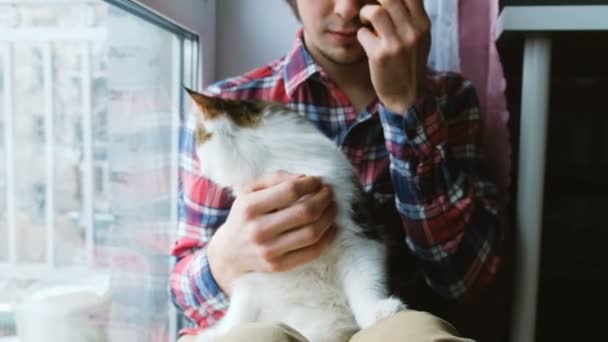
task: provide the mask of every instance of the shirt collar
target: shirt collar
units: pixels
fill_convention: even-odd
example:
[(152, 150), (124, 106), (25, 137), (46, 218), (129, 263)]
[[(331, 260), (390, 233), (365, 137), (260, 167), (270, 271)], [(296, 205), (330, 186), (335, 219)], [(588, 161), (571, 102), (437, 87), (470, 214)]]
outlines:
[(324, 75), (325, 73), (320, 66), (316, 63), (304, 44), (303, 30), (302, 28), (297, 32), (295, 41), (292, 48), (285, 58), (283, 70), (284, 70), (284, 81), (286, 93), (291, 97), (301, 84), (305, 83), (310, 77)]
[[(317, 64), (307, 49), (304, 43), (304, 33), (302, 27), (297, 32), (295, 41), (292, 48), (285, 58), (283, 64), (283, 78), (287, 95), (291, 98), (297, 89), (308, 80), (312, 78), (316, 78), (323, 83), (327, 84), (329, 77), (327, 73), (323, 70), (321, 66)], [(376, 98), (366, 109), (360, 116), (360, 120), (362, 121), (374, 115), (379, 110), (379, 100)]]

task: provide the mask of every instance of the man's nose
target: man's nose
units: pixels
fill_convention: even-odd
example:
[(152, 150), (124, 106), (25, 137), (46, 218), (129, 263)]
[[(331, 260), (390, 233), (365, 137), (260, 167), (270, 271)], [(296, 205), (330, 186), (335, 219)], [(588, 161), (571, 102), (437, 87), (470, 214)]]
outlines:
[(359, 12), (362, 5), (362, 1), (358, 0), (335, 0), (334, 12), (339, 16), (346, 22), (350, 21), (356, 18), (358, 19)]

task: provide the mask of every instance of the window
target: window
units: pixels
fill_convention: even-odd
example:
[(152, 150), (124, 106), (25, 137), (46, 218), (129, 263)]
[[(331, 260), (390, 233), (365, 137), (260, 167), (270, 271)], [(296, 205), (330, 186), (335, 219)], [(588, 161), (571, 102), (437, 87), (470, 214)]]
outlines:
[(130, 1), (74, 0), (0, 0), (0, 161), (0, 337), (17, 336), (21, 339), (57, 341), (174, 341), (177, 322), (168, 294), (168, 276), (171, 265), (169, 254), (176, 222), (178, 129), (184, 114), (183, 85), (196, 89), (199, 82), (199, 43), (197, 35)]

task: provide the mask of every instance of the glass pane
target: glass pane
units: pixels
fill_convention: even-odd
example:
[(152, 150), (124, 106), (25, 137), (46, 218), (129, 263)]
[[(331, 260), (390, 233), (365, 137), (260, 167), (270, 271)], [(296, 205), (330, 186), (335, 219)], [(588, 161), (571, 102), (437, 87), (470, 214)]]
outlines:
[(183, 72), (184, 82), (192, 83), (193, 79), (193, 75), (192, 70), (193, 65), (189, 64), (188, 61), (191, 61), (193, 57), (193, 41), (189, 39), (185, 39), (183, 42), (183, 61), (184, 65)]
[(14, 99), (13, 117), (14, 131), (14, 144), (16, 151), (14, 155), (15, 192), (17, 248), (17, 263), (44, 262), (46, 251), (45, 216), (45, 157), (45, 109), (43, 103), (34, 99), (42, 97), (44, 90), (44, 78), (42, 44), (34, 42), (25, 42), (14, 46), (13, 53), (13, 61), (20, 61), (14, 64), (13, 69), (14, 82), (12, 88)]
[(131, 261), (120, 269), (115, 269), (113, 286), (119, 290), (112, 303), (111, 314), (122, 326), (113, 326), (110, 332), (111, 339), (128, 340), (134, 335), (143, 340), (156, 339), (168, 333), (168, 302), (166, 295), (169, 260), (166, 254), (170, 247), (171, 181), (171, 156), (173, 115), (179, 116), (178, 108), (172, 108), (172, 91), (179, 82), (179, 77), (173, 77), (173, 66), (181, 64), (180, 55), (167, 48), (173, 46), (176, 37), (143, 21), (139, 21), (119, 10), (110, 7), (108, 19), (108, 33), (114, 39), (108, 40), (108, 124), (110, 135), (108, 155), (112, 212), (116, 219), (104, 248), (99, 251), (106, 256)]
[[(171, 325), (173, 309), (168, 296), (169, 254), (176, 222), (177, 156), (178, 130), (183, 110), (182, 85), (195, 88), (198, 42), (161, 28), (131, 13), (100, 0), (24, 1), (0, 2), (0, 139), (0, 337), (15, 336), (22, 340), (77, 341), (173, 341)], [(9, 189), (9, 172), (14, 176), (14, 192)]]
[(7, 175), (6, 170), (7, 160), (5, 139), (7, 138), (5, 112), (6, 100), (4, 95), (6, 90), (4, 77), (5, 75), (1, 71), (5, 68), (1, 67), (7, 63), (7, 49), (0, 42), (0, 263), (4, 262), (8, 262), (8, 247), (9, 249), (8, 232), (7, 203)]
[(67, 42), (53, 42), (51, 51), (53, 112), (52, 120), (53, 132), (53, 179), (54, 213), (52, 231), (53, 229), (53, 263), (57, 266), (85, 265), (86, 261), (86, 252), (84, 246), (82, 225), (79, 221), (83, 208), (83, 203), (81, 192), (83, 186), (82, 167), (83, 144), (82, 140), (83, 84), (81, 46), (87, 43)]

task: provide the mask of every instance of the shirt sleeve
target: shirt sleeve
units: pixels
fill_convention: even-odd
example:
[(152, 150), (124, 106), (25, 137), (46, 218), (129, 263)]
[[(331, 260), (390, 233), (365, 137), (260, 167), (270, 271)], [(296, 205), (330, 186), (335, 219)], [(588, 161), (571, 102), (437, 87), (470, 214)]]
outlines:
[(194, 123), (191, 119), (181, 130), (180, 139), (179, 174), (178, 228), (176, 240), (172, 250), (176, 262), (170, 276), (170, 292), (173, 303), (182, 311), (184, 315), (195, 323), (199, 329), (212, 325), (224, 315), (229, 303), (228, 298), (215, 281), (209, 267), (206, 250), (208, 242), (215, 232), (225, 221), (234, 200), (230, 192), (200, 175), (198, 161), (194, 148), (195, 144)]
[(482, 124), (477, 95), (471, 83), (455, 73), (429, 80), (429, 85), (421, 99), (404, 114), (395, 114), (380, 105), (380, 117), (390, 158), (390, 169), (395, 191), (396, 207), (401, 217), (406, 236), (406, 243), (422, 269), (428, 284), (435, 292), (445, 298), (457, 300), (467, 299), (490, 283), (497, 272), (500, 261), (499, 250), (503, 238), (497, 205), (496, 187), (487, 177), (482, 150), (481, 131)]

